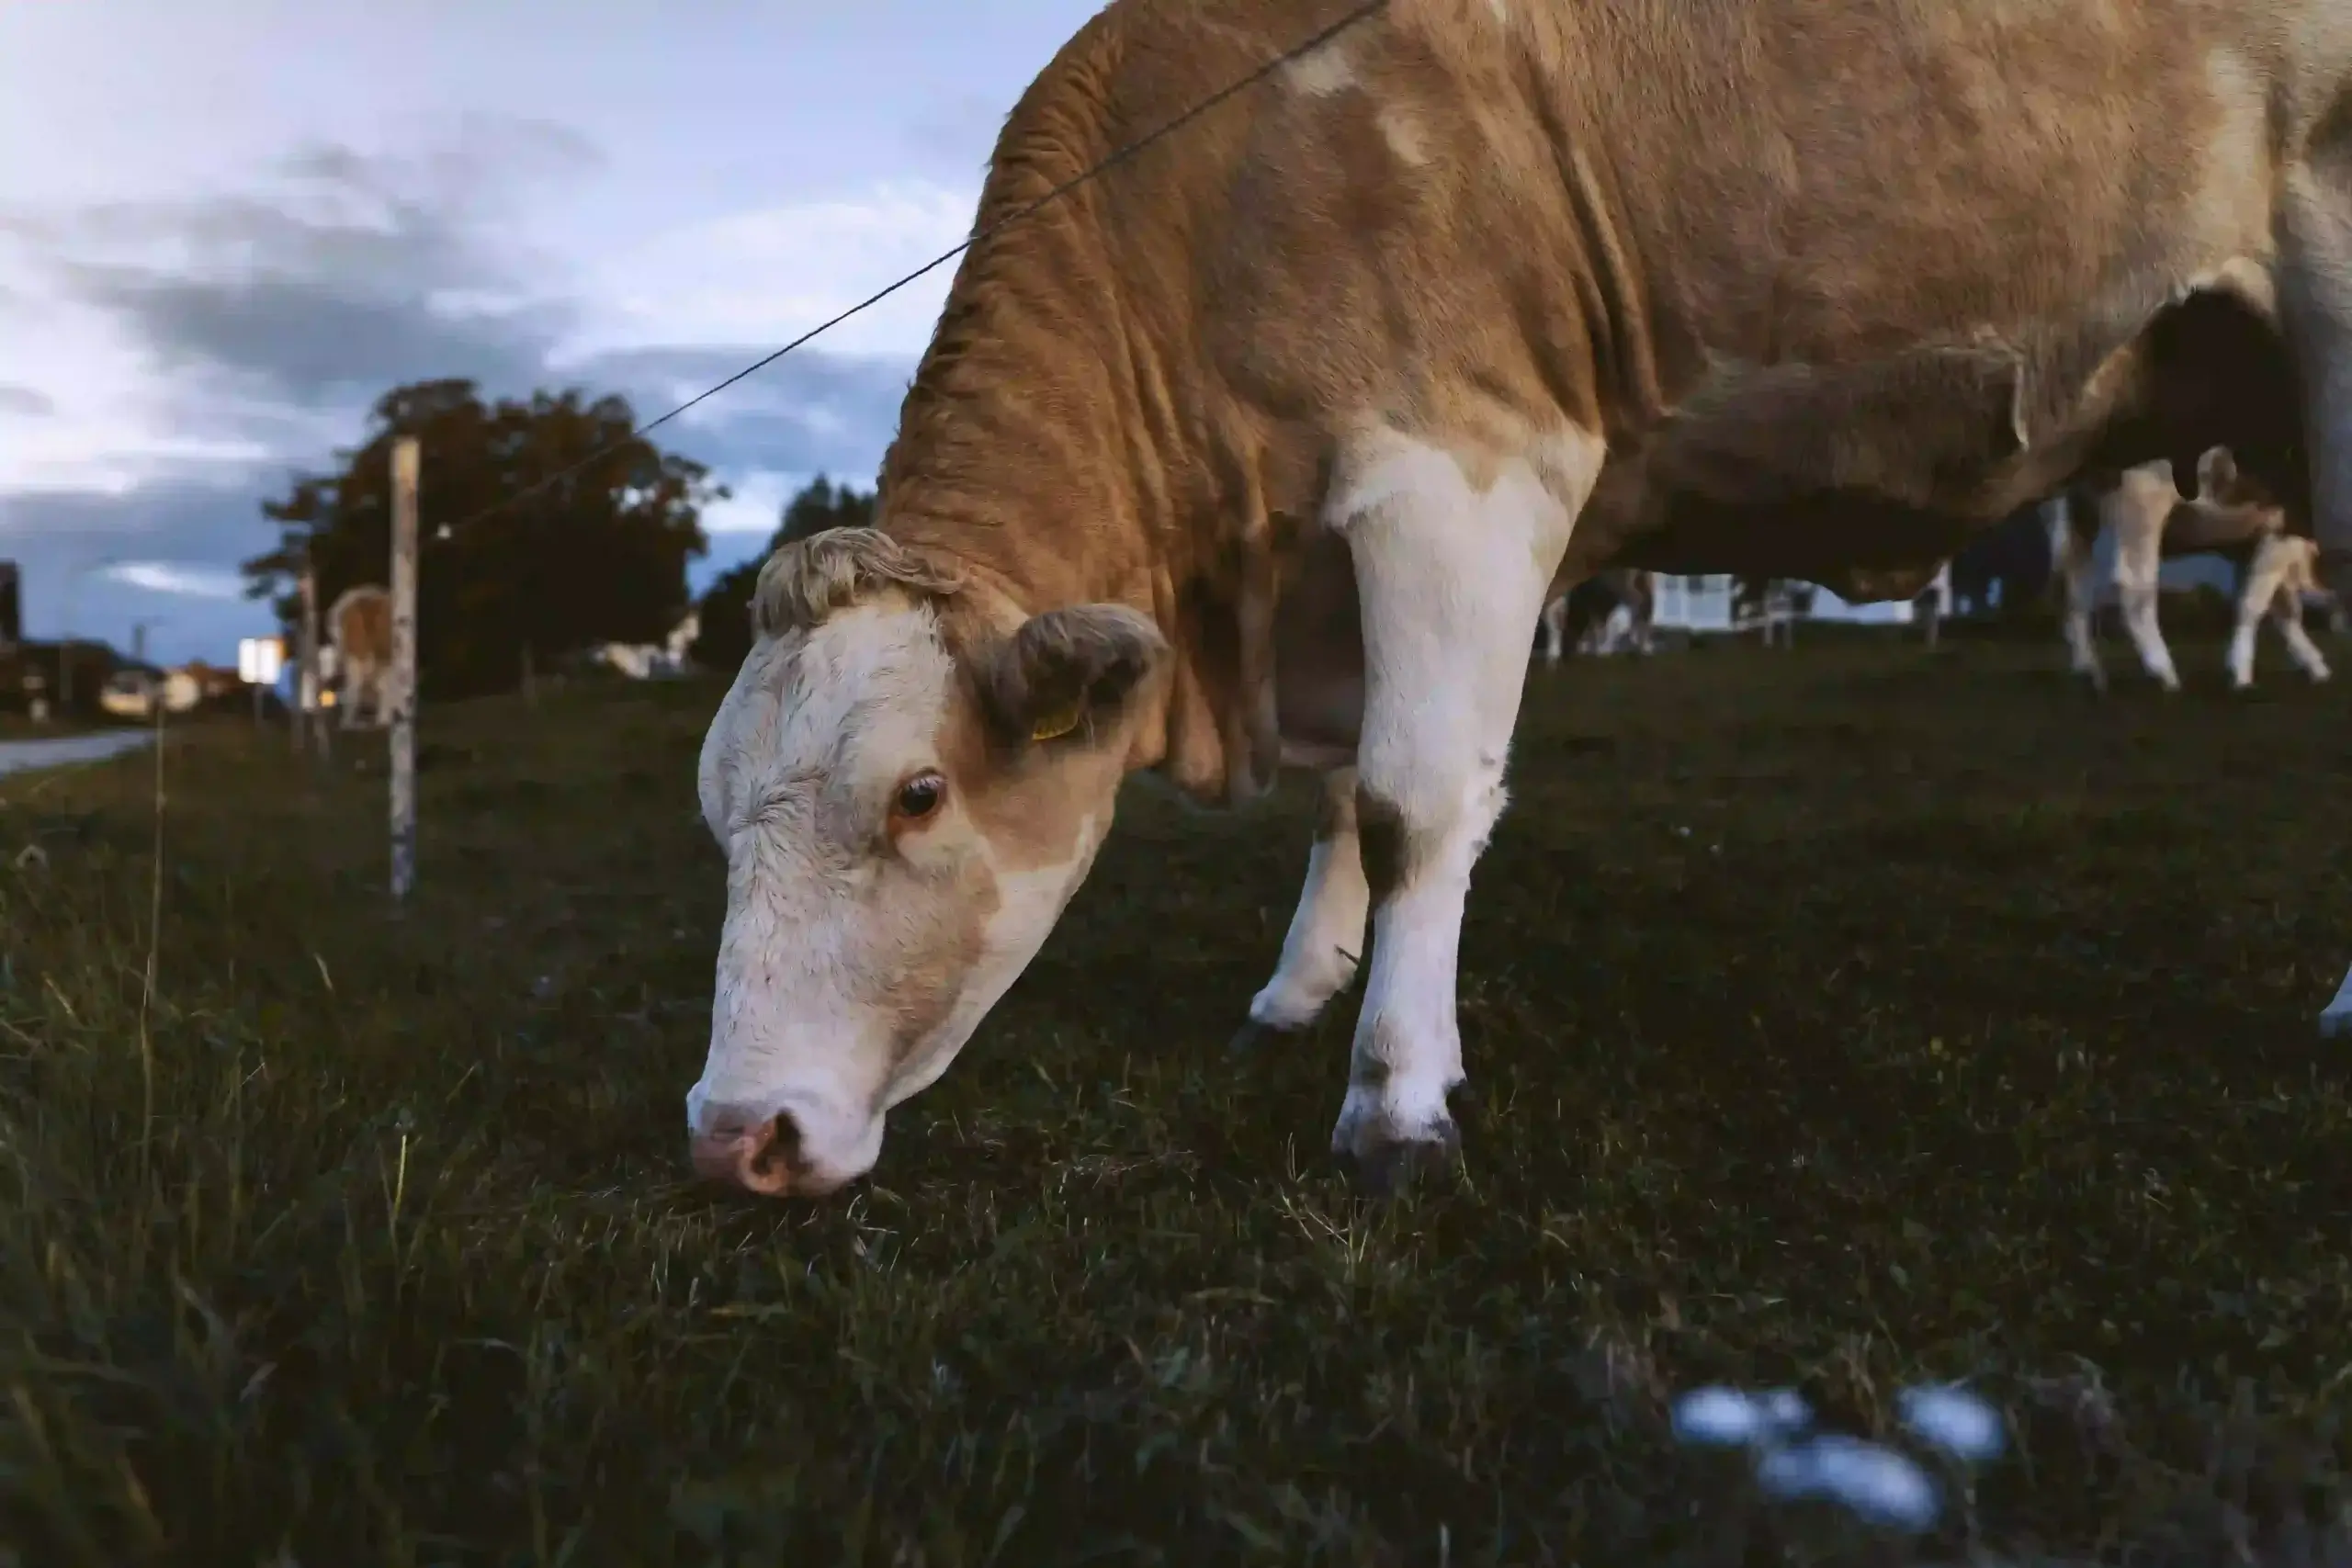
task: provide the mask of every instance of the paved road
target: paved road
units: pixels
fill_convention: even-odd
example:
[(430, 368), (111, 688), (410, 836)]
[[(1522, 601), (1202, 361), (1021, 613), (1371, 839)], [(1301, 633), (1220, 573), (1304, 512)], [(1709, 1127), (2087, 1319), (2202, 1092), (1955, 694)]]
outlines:
[(129, 728), (74, 736), (0, 742), (0, 775), (29, 770), (104, 760), (151, 741), (153, 731), (144, 728)]

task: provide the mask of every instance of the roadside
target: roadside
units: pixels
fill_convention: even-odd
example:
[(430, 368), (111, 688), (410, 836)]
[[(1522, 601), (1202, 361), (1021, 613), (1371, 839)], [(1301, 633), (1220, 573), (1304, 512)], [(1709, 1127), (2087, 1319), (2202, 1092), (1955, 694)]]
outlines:
[(30, 739), (0, 740), (0, 776), (25, 771), (105, 760), (152, 741), (153, 732), (147, 728), (125, 728)]

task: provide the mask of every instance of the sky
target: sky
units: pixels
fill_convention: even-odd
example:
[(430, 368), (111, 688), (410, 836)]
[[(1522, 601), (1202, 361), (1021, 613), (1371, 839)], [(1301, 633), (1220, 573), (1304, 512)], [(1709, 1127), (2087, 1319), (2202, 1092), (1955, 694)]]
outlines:
[[(237, 637), (275, 630), (266, 607), (243, 599), (236, 565), (276, 542), (258, 505), (360, 438), (370, 401), (402, 380), (466, 374), (494, 396), (566, 383), (628, 396), (642, 420), (666, 411), (962, 240), (998, 125), (1022, 91), (1098, 0), (697, 0), (691, 8), (637, 0), (0, 0), (0, 555), (23, 566), (28, 636), (97, 636), (127, 649), (143, 623), (151, 659), (232, 660)], [(952, 264), (665, 427), (656, 440), (705, 462), (735, 494), (706, 514), (713, 548), (693, 570), (695, 589), (763, 544), (785, 498), (817, 473), (869, 484), (953, 271)]]
[[(151, 659), (232, 660), (237, 638), (276, 629), (266, 607), (243, 599), (236, 566), (276, 542), (258, 504), (361, 438), (368, 404), (402, 380), (468, 374), (493, 395), (569, 384), (628, 395), (642, 419), (662, 412), (962, 240), (998, 125), (1023, 87), (1101, 0), (962, 0), (952, 11), (933, 0), (699, 0), (692, 6), (542, 0), (5, 0), (0, 15), (0, 551), (24, 567), (27, 636), (94, 635), (127, 649), (143, 622)], [(952, 264), (659, 431), (655, 440), (708, 464), (735, 494), (705, 514), (713, 549), (693, 570), (696, 588), (764, 543), (785, 497), (820, 471), (869, 484), (953, 271)]]

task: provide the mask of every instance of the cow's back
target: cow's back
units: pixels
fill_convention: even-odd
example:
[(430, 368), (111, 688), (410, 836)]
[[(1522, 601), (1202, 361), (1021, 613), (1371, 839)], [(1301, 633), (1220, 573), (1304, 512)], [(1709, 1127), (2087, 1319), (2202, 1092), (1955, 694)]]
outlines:
[[(2324, 0), (1751, 0), (1740, 5), (1392, 0), (1386, 10), (1277, 74), (1240, 137), (1178, 146), (1139, 182), (1167, 181), (1160, 218), (1140, 196), (1121, 197), (1122, 278), (1156, 283), (1171, 252), (1193, 252), (1209, 284), (1159, 310), (1196, 310), (1227, 382), (1270, 417), (1332, 422), (1377, 408), (1496, 441), (1548, 414), (1611, 434), (1613, 453), (1644, 445), (1648, 484), (1744, 502), (1847, 487), (1996, 519), (2062, 477), (2106, 414), (2091, 380), (2181, 290), (2240, 258), (2269, 256), (2279, 147), (2271, 118), (2302, 65), (2276, 42)], [(1101, 20), (1129, 36), (1109, 52), (1116, 101), (1179, 51), (1180, 39), (1250, 39), (1268, 57), (1340, 14), (1330, 0), (1234, 0), (1191, 8), (1121, 0)]]

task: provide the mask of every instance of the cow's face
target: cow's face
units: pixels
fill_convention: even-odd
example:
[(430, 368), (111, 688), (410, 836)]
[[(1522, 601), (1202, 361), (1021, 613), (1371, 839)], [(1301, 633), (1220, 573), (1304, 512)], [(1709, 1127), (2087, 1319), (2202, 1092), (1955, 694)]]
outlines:
[(753, 610), (756, 641), (708, 729), (699, 762), (700, 807), (728, 861), (728, 906), (718, 955), (710, 1043), (704, 1074), (686, 1097), (695, 1166), (703, 1174), (770, 1195), (825, 1192), (870, 1170), (879, 1155), (886, 1111), (933, 1082), (1044, 942), (1106, 834), (1136, 730), (1167, 649), (1150, 620), (1125, 607), (1089, 604), (994, 626), (944, 579), (872, 529), (842, 529), (786, 547), (764, 567)]

